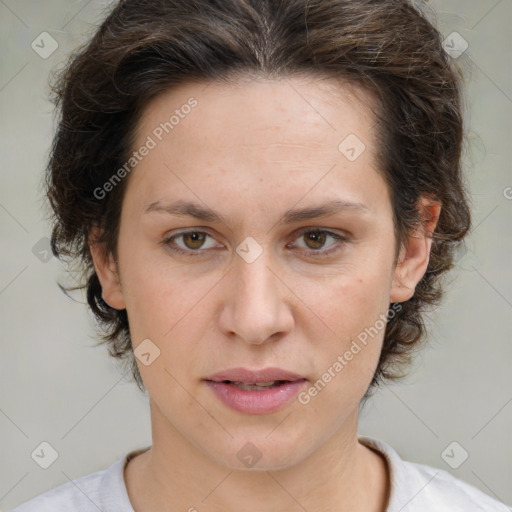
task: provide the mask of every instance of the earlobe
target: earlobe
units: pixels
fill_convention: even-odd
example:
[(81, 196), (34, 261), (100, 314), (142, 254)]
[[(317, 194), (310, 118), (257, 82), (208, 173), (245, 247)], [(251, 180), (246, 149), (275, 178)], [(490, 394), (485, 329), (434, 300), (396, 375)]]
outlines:
[(93, 235), (89, 241), (89, 247), (95, 269), (102, 287), (102, 298), (110, 307), (121, 310), (126, 308), (119, 276), (118, 267), (112, 254), (105, 254), (104, 244), (94, 241), (98, 238)]
[(423, 228), (411, 234), (405, 245), (401, 249), (397, 264), (394, 271), (390, 298), (390, 302), (404, 302), (413, 297), (417, 285), (424, 275), (428, 267), (432, 242), (432, 237), (439, 218), (441, 207), (440, 201), (436, 201), (424, 198), (422, 197), (420, 207)]

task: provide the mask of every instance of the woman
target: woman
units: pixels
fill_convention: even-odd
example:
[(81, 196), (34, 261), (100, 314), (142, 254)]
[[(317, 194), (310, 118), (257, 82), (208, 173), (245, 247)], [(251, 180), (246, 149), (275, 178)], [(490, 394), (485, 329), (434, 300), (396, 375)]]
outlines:
[(89, 43), (75, 56), (54, 90), (62, 113), (48, 168), (47, 193), (55, 214), (52, 242), (54, 255), (78, 260), (83, 266), (89, 305), (103, 329), (111, 354), (129, 363), (136, 383), (150, 395), (153, 444), (131, 452), (108, 468), (59, 487), (16, 507), (16, 512), (41, 511), (252, 511), (317, 510), (358, 511), (507, 510), (506, 506), (442, 470), (403, 461), (389, 444), (357, 434), (359, 407), (380, 383), (400, 377), (424, 332), (421, 311), (441, 298), (440, 278), (451, 267), (454, 248), (469, 230), (470, 218), (460, 167), (462, 132), (459, 76), (442, 48), (440, 35), (420, 11), (406, 0), (286, 0), (160, 1), (125, 0), (116, 5)]

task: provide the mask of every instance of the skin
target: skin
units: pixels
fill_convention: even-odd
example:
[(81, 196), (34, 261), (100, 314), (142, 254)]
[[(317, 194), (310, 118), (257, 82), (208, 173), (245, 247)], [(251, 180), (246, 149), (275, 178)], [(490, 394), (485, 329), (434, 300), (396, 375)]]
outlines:
[[(295, 400), (275, 413), (255, 415), (235, 412), (219, 401), (202, 379), (219, 371), (239, 366), (254, 369), (276, 366), (302, 375), (313, 384), (364, 329), (374, 325), (391, 303), (408, 300), (427, 268), (431, 244), (428, 233), (434, 230), (441, 205), (422, 200), (426, 231), (413, 234), (401, 249), (396, 267), (392, 209), (389, 191), (375, 164), (376, 148), (371, 98), (341, 83), (298, 76), (277, 80), (252, 79), (237, 83), (185, 84), (150, 101), (137, 127), (136, 149), (140, 147), (156, 127), (193, 96), (199, 103), (130, 173), (122, 208), (117, 261), (91, 239), (91, 250), (106, 302), (118, 309), (127, 309), (134, 349), (148, 337), (161, 351), (149, 367), (137, 362), (150, 398), (153, 446), (127, 464), (124, 477), (135, 512), (188, 510), (211, 511), (250, 511), (384, 511), (389, 497), (389, 471), (383, 458), (357, 441), (358, 406), (370, 383), (379, 359), (384, 328), (306, 406)], [(189, 216), (175, 216), (159, 211), (145, 213), (146, 206), (156, 201), (171, 202), (180, 199), (206, 205), (227, 218), (227, 223), (206, 222)], [(364, 204), (365, 210), (347, 209), (334, 215), (287, 224), (278, 223), (286, 209), (319, 205), (335, 198)], [(348, 134), (357, 134), (367, 149), (353, 162), (337, 149)], [(184, 235), (169, 244), (190, 252), (180, 255), (161, 243), (166, 237), (188, 227), (207, 234), (202, 244)], [(264, 251), (249, 264), (235, 250), (250, 235)], [(249, 441), (263, 454), (253, 468), (246, 468), (236, 454)], [(299, 231), (303, 228), (322, 228), (347, 237), (344, 243), (327, 236), (319, 241)], [(334, 252), (322, 258), (318, 253), (334, 248)]]

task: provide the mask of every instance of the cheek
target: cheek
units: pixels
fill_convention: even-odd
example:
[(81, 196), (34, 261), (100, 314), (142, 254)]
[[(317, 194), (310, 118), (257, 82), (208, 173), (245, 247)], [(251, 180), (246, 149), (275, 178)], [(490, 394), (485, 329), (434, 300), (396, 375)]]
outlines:
[(309, 281), (302, 295), (309, 298), (305, 301), (313, 309), (338, 336), (338, 339), (348, 339), (356, 335), (358, 331), (373, 324), (380, 313), (385, 312), (389, 305), (389, 297), (391, 282), (391, 274), (388, 270), (379, 266), (373, 267), (367, 264), (346, 269), (338, 275), (332, 275), (329, 279), (320, 281)]
[(159, 256), (153, 260), (141, 252), (132, 252), (125, 262), (124, 271), (123, 291), (130, 322), (130, 331), (135, 343), (144, 338), (154, 339), (159, 346), (172, 351), (180, 350), (180, 346), (173, 346), (173, 340), (180, 339), (192, 340), (196, 338), (195, 331), (199, 333), (202, 327), (211, 315), (211, 300), (214, 295), (209, 293), (218, 282), (223, 274), (214, 272), (199, 277), (192, 274), (187, 275), (181, 267)]
[[(322, 380), (334, 383), (328, 386), (333, 394), (342, 389), (353, 389), (356, 396), (360, 387), (364, 392), (372, 377), (379, 358), (386, 326), (386, 315), (389, 305), (390, 276), (382, 269), (370, 272), (369, 266), (358, 270), (354, 269), (348, 274), (334, 278), (328, 283), (312, 284), (309, 295), (311, 299), (307, 303), (323, 322), (309, 322), (311, 329), (306, 336), (311, 340), (318, 339), (318, 329), (325, 333), (322, 340), (315, 344), (318, 358), (316, 367), (324, 372), (330, 372)], [(312, 318), (308, 311), (308, 318)]]

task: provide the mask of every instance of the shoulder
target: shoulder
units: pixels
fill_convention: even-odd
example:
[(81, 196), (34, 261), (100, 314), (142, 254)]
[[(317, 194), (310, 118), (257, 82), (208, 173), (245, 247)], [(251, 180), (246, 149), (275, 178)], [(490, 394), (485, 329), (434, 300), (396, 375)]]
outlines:
[[(446, 471), (425, 465), (409, 462), (404, 462), (407, 472), (417, 484), (412, 490), (419, 494), (411, 502), (415, 501), (423, 507), (418, 510), (428, 510), (424, 508), (436, 504), (438, 511), (444, 510), (452, 512), (474, 511), (491, 512), (510, 512), (512, 509), (468, 483), (455, 477)], [(403, 510), (415, 510), (413, 506)]]
[(97, 512), (100, 507), (99, 493), (100, 483), (105, 471), (103, 470), (76, 479), (49, 490), (35, 497), (13, 509), (11, 512), (47, 512), (59, 510), (89, 512)]
[(39, 495), (14, 508), (9, 512), (53, 512), (57, 511), (76, 512), (99, 512), (97, 511), (133, 512), (124, 482), (123, 471), (126, 462), (136, 450), (119, 459), (106, 469), (89, 474), (63, 484)]
[(390, 472), (391, 488), (390, 498), (386, 512), (429, 512), (433, 510), (440, 512), (511, 512), (512, 508), (491, 497), (473, 486), (455, 477), (444, 470), (422, 464), (402, 460), (398, 453), (387, 443), (369, 437), (359, 436), (359, 441), (366, 446), (379, 452), (385, 457)]

